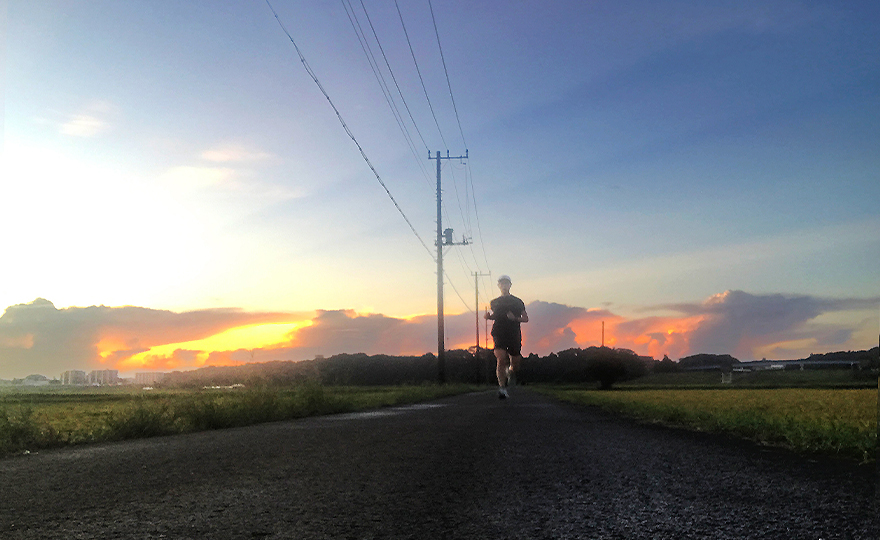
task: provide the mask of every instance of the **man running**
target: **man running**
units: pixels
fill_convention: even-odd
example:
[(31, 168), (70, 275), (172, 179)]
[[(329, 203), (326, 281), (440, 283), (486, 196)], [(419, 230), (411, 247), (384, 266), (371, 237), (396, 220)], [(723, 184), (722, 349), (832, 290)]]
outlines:
[(494, 321), (491, 333), (494, 341), (494, 352), (497, 362), (496, 374), (499, 386), (498, 396), (500, 400), (508, 398), (507, 386), (519, 366), (521, 359), (522, 338), (520, 324), (529, 322), (529, 318), (522, 300), (510, 294), (511, 280), (509, 276), (503, 275), (498, 278), (498, 286), (502, 294), (490, 302), (490, 310), (485, 313), (484, 318)]

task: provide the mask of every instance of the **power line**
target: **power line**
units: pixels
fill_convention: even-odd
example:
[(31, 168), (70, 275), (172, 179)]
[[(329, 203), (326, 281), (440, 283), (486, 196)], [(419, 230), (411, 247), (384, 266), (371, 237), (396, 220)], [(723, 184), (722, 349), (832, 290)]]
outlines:
[[(426, 181), (431, 184), (421, 159), (417, 156), (413, 140), (405, 126), (402, 115), (397, 107), (386, 80), (381, 70), (358, 17), (352, 5), (350, 0), (342, 0), (343, 6), (346, 12), (379, 85), (405, 138), (425, 177)], [(360, 1), (364, 14), (373, 34), (376, 43), (380, 51), (403, 104), (406, 109), (412, 123), (427, 150), (427, 144), (421, 133), (397, 81), (392, 68), (365, 5), (362, 0)], [(453, 171), (453, 183), (460, 212), (464, 223), (468, 220), (461, 206), (461, 198), (458, 192), (457, 182)], [(446, 212), (446, 207), (444, 203), (444, 212)]]
[(449, 90), (450, 96), (458, 125), (464, 146), (467, 148), (467, 144), (465, 140), (458, 112), (455, 103), (447, 68), (443, 52), (438, 29), (431, 0), (428, 0), (428, 3), (434, 27), (441, 59)]
[(399, 5), (397, 0), (395, 0), (395, 4), (399, 17), (416, 69), (420, 81), (427, 101), (442, 141), (444, 146), (448, 148), (447, 144), (444, 137), (432, 105), (414, 53), (412, 46)]
[[(460, 118), (454, 98), (445, 57), (443, 51), (436, 20), (431, 0), (428, 0), (429, 8), (431, 15), (445, 76), (447, 81), (450, 97), (457, 122), (464, 146), (468, 148), (461, 124)], [(478, 234), (484, 259), (488, 269), (489, 265), (485, 250), (485, 244), (483, 240), (482, 235), (477, 208), (473, 178), (468, 167), (465, 171), (465, 188), (470, 182), (471, 194), (473, 201), (474, 212), (477, 222)], [(453, 172), (453, 185), (456, 190), (456, 196), (458, 200), (457, 184)], [(461, 203), (459, 199), (459, 207), (461, 212)], [(468, 220), (468, 230), (471, 231), (469, 224)]]
[[(431, 101), (419, 66), (409, 36), (398, 1), (395, 0), (395, 4), (404, 34), (412, 57), (431, 113), (444, 144), (446, 144), (435, 112)], [(443, 55), (442, 46), (436, 21), (432, 5), (429, 4), (434, 28), (443, 67), (454, 111), (463, 142), (465, 139), (459, 116), (455, 102), (444, 54)], [(469, 216), (469, 212), (466, 213), (462, 207), (461, 196), (459, 192), (457, 179), (454, 170), (451, 170), (454, 190), (459, 211), (462, 218), (462, 222), (470, 233), (471, 230)], [(396, 86), (397, 81), (377, 34), (365, 6), (363, 6), (363, 0), (360, 0), (377, 43), (382, 53), (389, 71)], [(468, 182), (470, 182), (471, 192), (471, 197), (474, 203), (474, 209), (476, 215), (476, 200), (473, 185), (472, 174), (468, 180), (468, 169), (465, 169), (465, 192), (466, 204), (470, 202), (467, 198), (467, 190)], [(411, 119), (421, 137), (421, 131), (417, 129), (417, 125), (398, 85), (397, 88)], [(488, 262), (483, 243), (481, 229), (479, 232), (483, 257), (486, 261), (486, 265), (488, 269)], [(471, 268), (459, 253), (459, 260), (470, 274)], [(443, 211), (447, 216), (447, 221), (449, 218), (448, 213), (444, 205)], [(466, 307), (467, 302), (462, 301)], [(474, 255), (474, 262), (476, 263), (476, 258)], [(477, 263), (477, 267), (481, 266)]]
[[(354, 28), (356, 20), (357, 22), (357, 27), (355, 31), (361, 41), (361, 45), (368, 57), (372, 68), (375, 63), (374, 74), (378, 72), (377, 77), (378, 81), (381, 77), (380, 85), (391, 107), (396, 120), (399, 117), (398, 123), (405, 132), (405, 136), (409, 142), (412, 140), (404, 126), (401, 124), (402, 116), (396, 106), (397, 105), (393, 105), (394, 99), (390, 96), (390, 92), (386, 93), (385, 91), (388, 87), (387, 83), (381, 73), (371, 47), (364, 43), (367, 41), (365, 32), (358, 33), (357, 28), (360, 28), (360, 23), (349, 0), (343, 0), (343, 6), (347, 1), (352, 12), (349, 16), (350, 21), (354, 16), (354, 21), (351, 21)], [(377, 45), (380, 51), (403, 104), (409, 116), (412, 123), (423, 143), (427, 146), (398, 83), (384, 49), (363, 0), (359, 0)], [(443, 67), (446, 78), (451, 100), (460, 132), (463, 142), (465, 141), (463, 131), (454, 98), (449, 77), (448, 70), (443, 53), (438, 29), (432, 6), (429, 1), (429, 7), (431, 12), (433, 24)], [(459, 193), (457, 180), (454, 169), (449, 170), (452, 174), (453, 186), (456, 196), (457, 203), (463, 223), (469, 233), (472, 231), (470, 220), (470, 213), (465, 211), (462, 207), (461, 195)], [(469, 206), (470, 201), (468, 198), (468, 183), (470, 183), (471, 191), (471, 197), (473, 201), (475, 214), (477, 214), (475, 192), (474, 194), (472, 175), (468, 175), (469, 169), (465, 168), (465, 205)], [(398, 12), (402, 25), (411, 53), (415, 63), (415, 57), (403, 19), (398, 5)], [(472, 273), (470, 266), (463, 258), (460, 252), (458, 254), (460, 261), (467, 270), (469, 274)], [(482, 249), (487, 268), (488, 268), (488, 261), (485, 252), (485, 246), (483, 245), (481, 231), (479, 231)], [(416, 61), (416, 68), (421, 81), (421, 72)], [(427, 91), (422, 79), (422, 86), (427, 98)], [(428, 103), (433, 115), (434, 111), (429, 98)], [(466, 306), (467, 304), (456, 289), (456, 292)], [(449, 217), (444, 204), (444, 210), (448, 221)], [(479, 269), (479, 264), (474, 256), (474, 262)], [(411, 149), (415, 156), (415, 151), (411, 145)], [(361, 40), (361, 34), (363, 34), (363, 40)], [(437, 123), (436, 114), (434, 118)], [(421, 159), (418, 160), (421, 166)], [(473, 256), (473, 247), (471, 251)]]
[(405, 128), (402, 124), (399, 112), (390, 97), (387, 85), (377, 63), (364, 33), (350, 3), (345, 0), (341, 1), (357, 38), (377, 81), (385, 99), (392, 111), (392, 113), (399, 127), (403, 133), (410, 147), (414, 149), (411, 139)]
[[(474, 212), (477, 224), (477, 230), (483, 255), (487, 268), (489, 267), (489, 264), (485, 249), (485, 242), (483, 241), (480, 222), (479, 215), (477, 209), (476, 199), (475, 194), (475, 190), (473, 184), (472, 174), (470, 174), (471, 192), (474, 202)], [(466, 175), (470, 170), (471, 169), (466, 169)]]
[[(478, 235), (480, 240), (483, 257), (487, 270), (489, 267), (488, 258), (487, 258), (481, 230), (480, 230), (478, 213), (476, 211), (476, 200), (472, 190), (472, 195), (474, 203), (475, 214), (477, 217)], [(472, 275), (474, 271), (468, 262), (464, 257), (460, 250), (455, 250), (458, 258), (458, 261), (462, 268), (468, 275)], [(474, 251), (473, 242), (469, 242), (471, 256), (477, 269), (481, 269), (481, 264), (477, 261), (477, 257)], [(461, 205), (461, 201), (458, 197), (457, 184), (456, 187), (456, 194), (460, 211), (462, 211), (462, 218), (465, 222), (469, 220), (464, 214)], [(443, 204), (443, 214), (447, 222), (451, 222), (446, 204)], [(456, 291), (466, 310), (471, 310), (469, 303)], [(465, 182), (468, 183), (468, 175), (470, 168), (465, 165), (463, 168), (465, 172)], [(451, 278), (444, 272), (450, 284), (452, 284)], [(467, 236), (470, 237), (472, 232), (469, 227)], [(455, 181), (455, 176), (453, 173), (453, 181)], [(450, 162), (450, 164), (454, 166), (454, 162)], [(471, 179), (471, 186), (473, 189), (473, 184)], [(464, 226), (469, 226), (466, 222)], [(451, 286), (455, 290), (455, 285)]]
[(361, 0), (361, 4), (371, 29), (384, 59), (387, 67), (403, 104), (426, 150), (429, 148), (416, 123), (394, 74), (389, 61), (382, 46), (375, 29), (365, 7), (363, 0)]
[[(472, 171), (466, 164), (463, 168), (465, 175), (465, 179), (466, 187), (469, 182), (471, 189), (471, 196), (477, 224), (477, 235), (479, 240), (484, 262), (487, 269), (490, 267), (485, 249), (485, 243), (482, 237), (482, 234), (472, 177)], [(459, 261), (471, 276), (473, 271), (468, 262), (464, 260), (461, 253), (457, 251)], [(481, 265), (474, 250), (473, 241), (470, 244), (470, 252), (475, 266), (479, 269)], [(465, 225), (468, 231), (468, 237), (472, 236), (473, 232), (470, 226), (469, 217), (469, 211), (467, 214), (468, 218), (463, 217), (467, 222)], [(448, 212), (446, 213), (447, 222), (449, 220)], [(461, 203), (459, 199), (459, 207), (461, 211)], [(453, 181), (456, 177), (453, 173)], [(454, 162), (451, 163), (454, 168)]]
[[(437, 260), (395, 199), (352, 132), (295, 41), (280, 19), (269, 0), (265, 0), (279, 25), (293, 45), (305, 69), (329, 103), (346, 133), (352, 140), (376, 178), (415, 236), (436, 262)], [(411, 150), (415, 152), (413, 140), (409, 133), (402, 115), (396, 105), (388, 84), (370, 45), (365, 32), (350, 0), (342, 0), (346, 13), (389, 106)], [(361, 4), (368, 23), (399, 95), (422, 142), (426, 144), (403, 94), (377, 33), (362, 0)], [(394, 0), (404, 33), (427, 101), (439, 133), (445, 145), (445, 140), (425, 85), (397, 0)], [(469, 224), (469, 217), (465, 217), (455, 176), (453, 171), (453, 183), (460, 212), (464, 223)], [(443, 275), (467, 310), (472, 310), (455, 286), (448, 274), (444, 270)], [(479, 227), (479, 218), (476, 212), (476, 202), (471, 174), (470, 181), (471, 193)], [(441, 57), (447, 77), (447, 82), (452, 96), (446, 64), (441, 50)], [(459, 259), (465, 269), (470, 273), (470, 267), (459, 253)], [(465, 194), (467, 197), (468, 172), (465, 168)], [(435, 33), (440, 44), (436, 21), (434, 21)], [(461, 132), (461, 125), (456, 108), (456, 117)], [(485, 255), (485, 246), (483, 246), (484, 257), (488, 268), (488, 261)], [(424, 167), (420, 166), (426, 175)]]
[[(413, 140), (407, 128), (403, 117), (396, 104), (377, 60), (376, 59), (368, 40), (350, 0), (342, 0), (343, 6), (354, 31), (388, 105), (404, 137), (411, 152), (423, 174), (425, 181), (430, 186), (429, 174), (418, 154)], [(373, 33), (380, 51), (384, 52), (374, 29)], [(425, 142), (413, 119), (413, 124), (423, 143)], [(386, 63), (393, 79), (394, 75), (386, 58)], [(364, 6), (364, 12), (369, 23), (369, 16)]]
[[(462, 217), (463, 223), (467, 228), (470, 233), (470, 229), (467, 222), (469, 221), (462, 208), (461, 204), (461, 200), (458, 193), (457, 185), (455, 181), (455, 176), (453, 171), (453, 185), (454, 185), (459, 208)], [(456, 254), (459, 262), (463, 269), (471, 276), (474, 272), (468, 262), (462, 254), (460, 250), (456, 250)], [(458, 295), (466, 309), (471, 310), (471, 309), (468, 303), (455, 288), (450, 277), (449, 281), (455, 291)], [(443, 206), (443, 212), (447, 222), (451, 221), (445, 203)], [(471, 247), (471, 252), (476, 266), (479, 270), (480, 265), (473, 254), (473, 247)], [(451, 172), (454, 170), (454, 166), (450, 171)], [(445, 277), (449, 278), (448, 273)], [(470, 241), (467, 245), (471, 245)]]
[(456, 294), (465, 306), (468, 311), (472, 312), (474, 310), (471, 310), (467, 303), (454, 285), (454, 284), (445, 271), (444, 272), (444, 276), (445, 276), (447, 281), (451, 287), (452, 287)]
[(272, 12), (276, 20), (293, 45), (306, 71), (318, 87), (333, 109), (345, 132), (350, 137), (357, 147), (362, 157), (369, 167), (375, 176), (377, 180), (414, 234), (432, 258), (434, 257), (427, 245), (418, 233), (397, 202), (372, 164), (358, 141), (345, 122), (340, 112), (333, 102), (329, 95), (308, 63), (292, 36), (281, 21), (277, 13), (272, 6), (269, 0), (265, 1)]
[[(347, 15), (350, 8), (351, 12), (349, 18), (361, 43), (362, 48), (368, 57), (368, 61), (373, 69), (374, 73), (379, 81), (380, 87), (383, 91), (395, 117), (401, 129), (405, 131), (405, 136), (409, 142), (413, 141), (404, 125), (403, 118), (394, 102), (393, 96), (391, 96), (390, 89), (387, 93), (388, 86), (383, 75), (381, 73), (378, 62), (373, 54), (372, 49), (368, 44), (364, 45), (367, 40), (365, 33), (362, 28), (359, 34), (358, 29), (360, 26), (360, 22), (351, 5), (350, 0), (342, 0), (344, 7), (348, 1)], [(387, 68), (396, 87), (401, 99), (413, 125), (427, 150), (427, 144), (421, 133), (409, 107), (404, 97), (401, 89), (395, 77), (393, 68), (391, 66), (371, 19), (363, 1), (361, 0), (361, 5), (378, 47), (381, 52)], [(461, 198), (458, 192), (457, 182), (453, 171), (453, 183), (459, 208), (464, 223), (467, 219), (461, 207)], [(410, 148), (429, 184), (428, 176), (421, 159), (419, 159), (411, 142)], [(431, 105), (430, 99), (427, 100), (433, 115), (433, 109)], [(416, 62), (416, 68), (421, 78), (421, 73)], [(424, 89), (427, 97), (427, 91), (422, 80), (423, 91)], [(404, 35), (408, 37), (405, 26), (404, 27)], [(410, 51), (415, 61), (415, 58), (410, 45)], [(444, 204), (444, 212), (446, 212), (446, 208)], [(398, 10), (399, 16), (401, 11)], [(435, 122), (437, 121), (435, 115)], [(439, 123), (438, 128), (439, 131)]]
[(455, 174), (454, 168), (450, 168), (450, 172), (452, 176), (453, 182), (453, 187), (455, 192), (457, 204), (459, 209), (459, 212), (462, 218), (462, 225), (466, 224), (467, 220), (465, 213), (462, 207), (461, 200), (458, 189)]

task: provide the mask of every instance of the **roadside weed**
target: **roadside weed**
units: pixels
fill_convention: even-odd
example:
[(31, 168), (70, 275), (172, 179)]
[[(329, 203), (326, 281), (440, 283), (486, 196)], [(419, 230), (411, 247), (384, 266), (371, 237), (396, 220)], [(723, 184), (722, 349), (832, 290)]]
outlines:
[(699, 430), (729, 433), (765, 444), (789, 447), (799, 451), (838, 454), (867, 461), (873, 459), (877, 441), (877, 391), (872, 389), (817, 389), (795, 388), (769, 389), (683, 389), (603, 391), (544, 388), (547, 392), (561, 399), (600, 407), (645, 421), (662, 423)]

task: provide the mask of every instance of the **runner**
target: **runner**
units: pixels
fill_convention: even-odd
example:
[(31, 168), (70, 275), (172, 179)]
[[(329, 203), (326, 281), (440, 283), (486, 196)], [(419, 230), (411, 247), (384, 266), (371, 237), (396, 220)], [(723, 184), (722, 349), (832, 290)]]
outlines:
[(499, 399), (505, 399), (509, 397), (507, 389), (522, 359), (521, 350), (522, 346), (521, 323), (527, 323), (529, 318), (522, 300), (510, 294), (511, 280), (509, 276), (503, 275), (498, 278), (498, 286), (502, 294), (490, 302), (490, 311), (485, 312), (485, 318), (494, 321), (491, 333), (494, 341), (494, 352), (497, 362), (496, 373), (499, 387), (498, 394)]

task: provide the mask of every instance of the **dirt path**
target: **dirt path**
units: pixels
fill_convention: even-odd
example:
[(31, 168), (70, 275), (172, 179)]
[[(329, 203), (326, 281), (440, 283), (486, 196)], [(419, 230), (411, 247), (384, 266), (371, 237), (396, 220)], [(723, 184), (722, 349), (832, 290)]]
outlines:
[(333, 416), (236, 429), (39, 453), (0, 461), (0, 539), (142, 538), (230, 538), (559, 538), (876, 539), (875, 469), (847, 463), (811, 460), (718, 437), (637, 425), (589, 408), (558, 403), (518, 387), (509, 401), (498, 401), (491, 392), (449, 398), (425, 405), (360, 414)]

